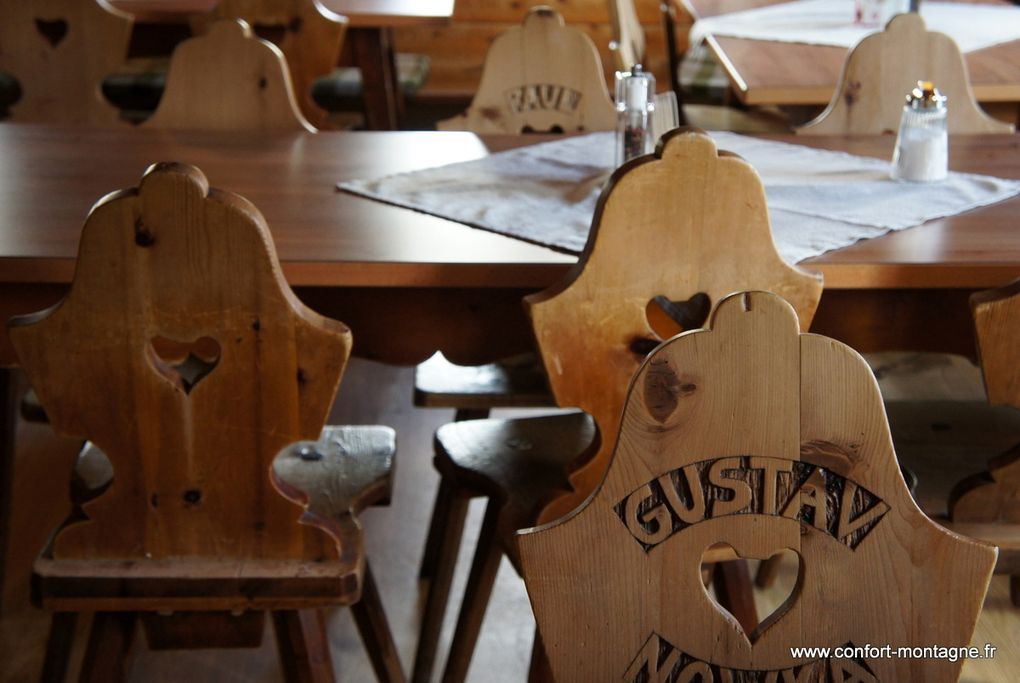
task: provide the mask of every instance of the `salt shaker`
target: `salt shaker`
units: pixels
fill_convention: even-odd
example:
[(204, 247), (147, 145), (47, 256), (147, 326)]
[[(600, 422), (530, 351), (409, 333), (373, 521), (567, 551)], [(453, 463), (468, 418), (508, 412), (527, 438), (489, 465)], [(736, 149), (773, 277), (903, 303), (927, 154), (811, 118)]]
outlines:
[(654, 148), (654, 138), (651, 128), (654, 105), (655, 79), (653, 75), (643, 70), (640, 65), (636, 65), (631, 72), (616, 72), (616, 105), (618, 118), (616, 138), (616, 162), (618, 166), (635, 157), (652, 152)]
[(919, 81), (916, 88), (907, 96), (902, 115), (892, 163), (891, 177), (898, 180), (921, 182), (931, 182), (945, 179), (947, 175), (948, 159), (948, 143), (946, 98), (929, 82)]

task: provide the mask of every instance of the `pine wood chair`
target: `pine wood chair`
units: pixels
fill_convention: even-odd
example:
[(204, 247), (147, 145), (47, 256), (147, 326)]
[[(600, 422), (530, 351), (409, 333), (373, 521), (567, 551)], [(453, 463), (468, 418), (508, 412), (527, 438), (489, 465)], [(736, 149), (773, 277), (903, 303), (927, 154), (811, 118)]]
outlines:
[(0, 0), (0, 70), (12, 74), (19, 81), (21, 96), (10, 108), (10, 121), (111, 126), (119, 124), (119, 111), (102, 96), (102, 79), (122, 66), (126, 58), (133, 22), (130, 16), (114, 9), (104, 0)]
[(560, 516), (582, 502), (602, 478), (615, 438), (627, 385), (644, 356), (662, 340), (681, 330), (700, 327), (712, 304), (732, 291), (752, 287), (777, 291), (794, 303), (805, 328), (810, 324), (822, 290), (821, 278), (782, 262), (772, 241), (763, 188), (755, 170), (733, 154), (717, 152), (713, 140), (700, 131), (679, 129), (666, 134), (654, 155), (626, 164), (614, 173), (598, 204), (589, 240), (577, 265), (559, 285), (524, 298), (553, 392), (559, 406), (581, 408), (585, 413), (516, 420), (475, 420), (446, 424), (436, 433), (436, 466), (442, 477), (436, 509), (444, 518), (438, 564), (427, 599), (413, 680), (428, 681), (461, 534), (468, 496), (483, 494), (489, 501), (443, 680), (464, 680), (503, 549), (515, 560), (512, 535), (517, 529)]
[(883, 31), (865, 37), (848, 54), (833, 98), (826, 109), (814, 121), (796, 129), (797, 133), (815, 135), (870, 134), (895, 133), (898, 129), (905, 97), (919, 80), (931, 81), (948, 99), (948, 129), (950, 133), (1001, 133), (1014, 131), (1012, 124), (998, 121), (985, 114), (977, 104), (970, 86), (965, 63), (956, 43), (946, 34), (927, 31), (923, 20), (916, 12), (894, 16)]
[(110, 194), (94, 207), (84, 227), (74, 281), (68, 295), (57, 307), (10, 320), (8, 335), (58, 434), (89, 439), (76, 467), (72, 514), (33, 565), (33, 596), (38, 605), (55, 612), (42, 680), (63, 680), (79, 611), (96, 612), (81, 675), (83, 681), (123, 680), (123, 660), (140, 618), (151, 648), (253, 646), (260, 642), (266, 612), (271, 612), (286, 680), (334, 680), (320, 606), (351, 605), (380, 680), (404, 680), (367, 561), (356, 515), (364, 506), (388, 498), (395, 434), (386, 427), (323, 428), (352, 344), (347, 327), (304, 308), (284, 281), (267, 225), (256, 208), (240, 196), (210, 188), (198, 168), (160, 163), (147, 170), (138, 188)]
[(318, 128), (323, 126), (328, 113), (316, 104), (312, 96), (312, 84), (320, 77), (331, 73), (338, 63), (348, 22), (346, 17), (341, 16), (324, 7), (318, 0), (220, 0), (211, 12), (194, 17), (191, 23), (195, 34), (204, 34), (215, 20), (239, 18), (245, 20), (257, 34), (275, 44), (285, 57), (298, 104), (305, 118)]
[[(969, 643), (995, 563), (996, 548), (949, 533), (925, 517), (913, 503), (899, 471), (876, 382), (864, 360), (848, 347), (826, 337), (800, 334), (796, 311), (774, 294), (754, 292), (729, 296), (716, 307), (709, 330), (682, 335), (661, 346), (643, 363), (629, 391), (619, 440), (607, 475), (587, 504), (570, 518), (518, 534), (521, 565), (555, 681), (648, 680), (767, 680), (956, 681), (963, 661), (868, 655), (826, 659), (793, 657), (790, 647), (883, 644), (914, 647)], [(798, 555), (798, 575), (789, 598), (753, 630), (746, 630), (712, 601), (700, 579), (702, 554), (720, 542), (747, 558), (766, 558), (787, 548)]]
[(607, 89), (595, 45), (583, 31), (565, 25), (562, 16), (550, 7), (537, 6), (530, 9), (521, 27), (510, 28), (494, 40), (486, 56), (479, 88), (466, 112), (436, 124), (440, 130), (468, 130), (478, 133), (565, 132), (613, 130), (616, 124), (616, 113)]
[(248, 24), (242, 20), (226, 20), (212, 24), (205, 35), (187, 40), (178, 45), (171, 58), (165, 91), (156, 112), (141, 125), (147, 128), (201, 129), (208, 130), (315, 130), (298, 109), (285, 59), (277, 47), (254, 36)]

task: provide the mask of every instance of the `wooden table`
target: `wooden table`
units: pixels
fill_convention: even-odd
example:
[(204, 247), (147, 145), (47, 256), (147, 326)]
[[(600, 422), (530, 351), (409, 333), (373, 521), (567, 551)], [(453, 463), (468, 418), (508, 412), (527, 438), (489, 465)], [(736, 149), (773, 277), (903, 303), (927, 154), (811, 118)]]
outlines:
[[(402, 115), (403, 103), (395, 63), (393, 29), (400, 26), (417, 25), (441, 25), (448, 22), (452, 16), (455, 0), (321, 0), (324, 7), (349, 19), (348, 37), (354, 62), (362, 71), (362, 89), (367, 127), (373, 130), (397, 130)], [(189, 14), (208, 11), (216, 4), (216, 0), (111, 0), (112, 5), (133, 15), (140, 23), (172, 23)]]
[[(740, 101), (749, 105), (825, 105), (831, 100), (848, 50), (840, 47), (756, 40), (710, 35), (707, 40), (709, 45), (723, 66)], [(976, 97), (980, 102), (1020, 102), (1020, 39), (965, 54), (971, 83)], [(786, 2), (790, 0), (671, 0), (696, 19)]]

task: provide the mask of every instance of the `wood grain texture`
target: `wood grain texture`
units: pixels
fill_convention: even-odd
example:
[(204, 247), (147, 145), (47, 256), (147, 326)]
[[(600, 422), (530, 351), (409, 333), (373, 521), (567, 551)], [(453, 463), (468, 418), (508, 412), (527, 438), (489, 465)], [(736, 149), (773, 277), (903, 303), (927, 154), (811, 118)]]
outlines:
[(21, 0), (3, 0), (0, 4), (0, 71), (8, 72), (18, 80), (22, 97), (10, 107), (10, 120), (17, 122), (80, 124), (115, 126), (120, 124), (118, 110), (103, 97), (100, 87), (104, 78), (117, 70), (126, 58), (133, 23), (130, 16), (114, 9), (104, 0), (47, 0), (28, 2)]
[(644, 31), (639, 20), (634, 0), (609, 0), (607, 4), (609, 9), (610, 23), (613, 39), (609, 46), (613, 53), (616, 69), (622, 71), (630, 71), (635, 64), (644, 64), (646, 53), (646, 47)]
[(836, 91), (826, 110), (813, 121), (795, 130), (802, 134), (874, 134), (893, 133), (898, 130), (905, 97), (919, 81), (931, 81), (947, 98), (947, 127), (951, 134), (976, 133), (1011, 133), (1014, 125), (992, 119), (978, 107), (969, 82), (966, 65), (956, 43), (946, 34), (927, 31), (923, 19), (916, 13), (895, 15), (882, 32), (869, 35), (854, 47), (847, 56)]
[(316, 78), (330, 74), (339, 62), (341, 48), (348, 21), (343, 17), (325, 8), (315, 0), (220, 0), (209, 13), (191, 17), (191, 27), (197, 33), (204, 33), (215, 20), (239, 18), (245, 20), (256, 32), (265, 31), (279, 38), (274, 41), (286, 60), (297, 101), (305, 118), (318, 128), (324, 124), (327, 112), (315, 103), (311, 93), (312, 85)]
[(218, 131), (245, 129), (252, 130), (315, 130), (299, 111), (285, 59), (277, 47), (254, 36), (248, 24), (240, 20), (225, 20), (213, 24), (205, 35), (190, 39), (178, 45), (171, 58), (165, 91), (154, 114), (141, 125), (146, 128), (183, 129)]
[(578, 29), (566, 26), (562, 16), (549, 7), (539, 6), (530, 11), (521, 26), (509, 29), (494, 41), (487, 54), (479, 88), (467, 111), (458, 117), (439, 122), (436, 126), (441, 130), (470, 130), (477, 133), (519, 133), (529, 131), (571, 132), (615, 129), (616, 113), (603, 78), (598, 52), (590, 38)]
[[(557, 285), (525, 299), (552, 390), (560, 407), (579, 407), (593, 416), (601, 432), (602, 448), (594, 458), (570, 476), (575, 492), (547, 507), (542, 520), (551, 520), (569, 511), (582, 502), (602, 478), (615, 442), (626, 389), (635, 371), (653, 346), (679, 329), (654, 330), (647, 313), (651, 299), (662, 295), (672, 301), (686, 301), (700, 293), (713, 305), (731, 292), (750, 289), (773, 291), (788, 299), (798, 312), (805, 331), (809, 327), (823, 289), (821, 276), (786, 264), (774, 249), (762, 182), (750, 165), (732, 153), (716, 151), (715, 143), (704, 133), (691, 129), (679, 129), (664, 136), (654, 156), (639, 158), (617, 170), (600, 198), (584, 253), (567, 277)], [(580, 357), (600, 370), (586, 373), (576, 365)], [(719, 201), (723, 198), (741, 197), (741, 201)]]
[[(584, 507), (569, 518), (518, 535), (524, 575), (556, 681), (665, 680), (671, 671), (711, 671), (718, 681), (721, 671), (774, 671), (776, 677), (800, 665), (842, 681), (841, 671), (866, 681), (955, 681), (963, 663), (935, 659), (875, 658), (811, 662), (792, 658), (789, 647), (809, 642), (832, 646), (871, 643), (911, 646), (969, 642), (995, 561), (995, 548), (948, 533), (927, 519), (914, 504), (899, 472), (877, 384), (864, 360), (849, 348), (825, 337), (799, 334), (795, 309), (771, 294), (755, 292), (730, 296), (715, 310), (709, 330), (682, 335), (662, 346), (642, 365), (629, 394), (619, 444), (605, 480)], [(790, 599), (749, 634), (709, 600), (701, 580), (700, 552), (718, 541), (728, 543), (744, 557), (765, 558), (786, 547), (800, 555), (799, 577)]]
[[(158, 559), (174, 557), (304, 559), (337, 558), (336, 543), (319, 528), (295, 527), (297, 508), (274, 488), (268, 473), (277, 452), (293, 441), (318, 438), (350, 349), (350, 333), (343, 325), (315, 314), (300, 303), (283, 279), (266, 223), (252, 204), (237, 195), (210, 189), (204, 176), (194, 167), (167, 164), (151, 167), (138, 188), (109, 195), (92, 210), (83, 230), (74, 284), (58, 307), (9, 322), (9, 335), (57, 433), (91, 439), (108, 457), (114, 468), (113, 483), (102, 496), (84, 505), (87, 519), (64, 528), (52, 542), (53, 559)], [(194, 378), (173, 359), (161, 358), (151, 342), (158, 337), (193, 345), (190, 354), (206, 355), (194, 341), (211, 338), (219, 351), (208, 374)]]

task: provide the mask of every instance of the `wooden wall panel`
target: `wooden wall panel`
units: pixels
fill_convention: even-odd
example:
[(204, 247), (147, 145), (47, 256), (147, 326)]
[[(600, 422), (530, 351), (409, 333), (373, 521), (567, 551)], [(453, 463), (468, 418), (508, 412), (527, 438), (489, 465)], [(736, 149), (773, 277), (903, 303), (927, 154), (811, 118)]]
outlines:
[[(430, 55), (431, 60), (431, 76), (422, 91), (424, 95), (470, 96), (477, 88), (486, 51), (493, 38), (504, 30), (521, 22), (529, 7), (540, 4), (550, 5), (561, 13), (568, 24), (579, 26), (591, 36), (599, 50), (610, 89), (613, 82), (613, 62), (609, 47), (611, 33), (607, 0), (458, 0), (450, 25), (434, 27), (404, 27), (396, 30), (395, 38), (398, 51)], [(640, 18), (647, 37), (648, 66), (659, 81), (658, 89), (662, 91), (668, 88), (667, 57), (658, 0), (635, 0)], [(688, 25), (678, 26), (677, 36), (682, 48), (685, 44)]]

